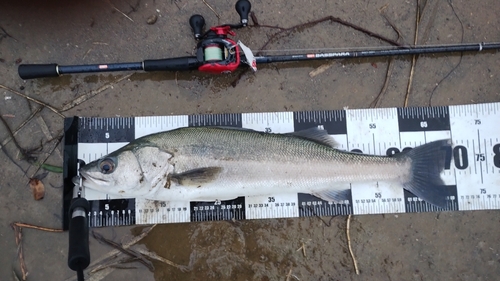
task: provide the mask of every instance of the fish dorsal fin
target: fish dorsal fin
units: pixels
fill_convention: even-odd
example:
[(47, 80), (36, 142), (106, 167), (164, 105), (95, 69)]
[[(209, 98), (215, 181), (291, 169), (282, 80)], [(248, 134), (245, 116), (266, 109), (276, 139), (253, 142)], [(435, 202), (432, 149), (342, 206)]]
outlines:
[(194, 185), (200, 187), (204, 184), (213, 181), (216, 177), (222, 171), (222, 167), (207, 167), (203, 168), (199, 168), (191, 170), (181, 173), (172, 175), (170, 178), (178, 182), (179, 185), (189, 186)]
[(324, 145), (332, 147), (337, 147), (338, 145), (328, 133), (327, 131), (323, 129), (319, 129), (318, 127), (314, 127), (312, 128), (306, 129), (295, 132), (288, 134), (290, 135), (298, 137), (305, 139)]
[(328, 201), (333, 201), (338, 202), (348, 200), (350, 199), (351, 190), (349, 189), (346, 189), (342, 190), (326, 190), (313, 193), (311, 194), (323, 200)]

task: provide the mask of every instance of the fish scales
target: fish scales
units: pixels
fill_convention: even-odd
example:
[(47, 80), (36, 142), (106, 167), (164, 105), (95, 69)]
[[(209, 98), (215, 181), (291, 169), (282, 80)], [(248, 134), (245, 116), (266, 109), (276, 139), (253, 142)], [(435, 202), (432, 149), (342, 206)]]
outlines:
[[(246, 173), (247, 177), (253, 174), (259, 178), (266, 175), (272, 178), (283, 176), (287, 179), (303, 179), (309, 181), (322, 179), (333, 182), (347, 182), (365, 180), (391, 180), (405, 175), (405, 171), (402, 166), (408, 167), (409, 163), (400, 159), (387, 157), (379, 157), (345, 152), (305, 139), (285, 134), (276, 134), (258, 133), (246, 130), (232, 130), (202, 127), (204, 128), (191, 128), (179, 131), (172, 135), (154, 135), (150, 141), (165, 151), (171, 151), (175, 158), (182, 157), (175, 161), (175, 172), (181, 173), (194, 168), (200, 168), (214, 166), (221, 166), (229, 171), (233, 171), (231, 180), (236, 180)], [(172, 151), (172, 147), (176, 147), (176, 151)], [(371, 169), (368, 174), (365, 169)], [(236, 163), (239, 167), (233, 168)]]

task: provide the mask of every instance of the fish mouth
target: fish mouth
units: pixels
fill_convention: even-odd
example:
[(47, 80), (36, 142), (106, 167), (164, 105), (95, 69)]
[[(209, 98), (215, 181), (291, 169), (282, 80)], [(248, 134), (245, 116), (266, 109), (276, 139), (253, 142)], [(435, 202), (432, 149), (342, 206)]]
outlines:
[(80, 176), (82, 179), (82, 184), (84, 187), (97, 186), (97, 187), (104, 186), (109, 186), (110, 184), (110, 182), (105, 180), (93, 177), (81, 171)]

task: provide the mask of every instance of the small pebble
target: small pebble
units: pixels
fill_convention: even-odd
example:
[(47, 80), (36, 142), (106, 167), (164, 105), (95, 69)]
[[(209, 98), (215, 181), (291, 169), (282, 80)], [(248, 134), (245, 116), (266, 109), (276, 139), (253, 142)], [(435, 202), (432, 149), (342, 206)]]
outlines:
[(154, 15), (150, 16), (147, 20), (147, 24), (152, 25), (156, 23), (158, 17), (156, 16), (158, 15)]

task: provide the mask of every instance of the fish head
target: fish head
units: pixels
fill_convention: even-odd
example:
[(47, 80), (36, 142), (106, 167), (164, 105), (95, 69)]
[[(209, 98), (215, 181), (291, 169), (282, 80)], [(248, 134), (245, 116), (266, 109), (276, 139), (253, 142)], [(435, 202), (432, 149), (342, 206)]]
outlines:
[(165, 186), (168, 180), (168, 174), (173, 171), (173, 167), (169, 162), (173, 155), (153, 146), (139, 146), (133, 147), (125, 146), (125, 147), (90, 163), (80, 168), (79, 172), (83, 179), (83, 187), (99, 191), (104, 193), (121, 197), (139, 197), (154, 193), (156, 189)]

